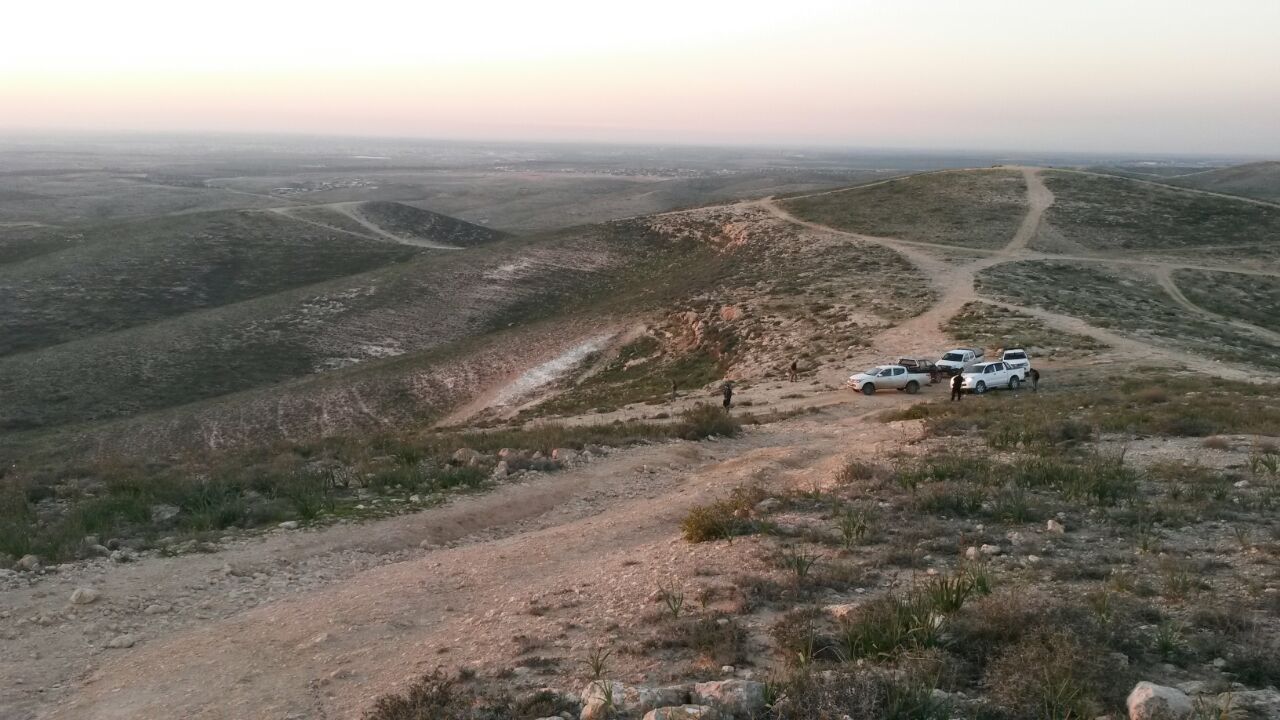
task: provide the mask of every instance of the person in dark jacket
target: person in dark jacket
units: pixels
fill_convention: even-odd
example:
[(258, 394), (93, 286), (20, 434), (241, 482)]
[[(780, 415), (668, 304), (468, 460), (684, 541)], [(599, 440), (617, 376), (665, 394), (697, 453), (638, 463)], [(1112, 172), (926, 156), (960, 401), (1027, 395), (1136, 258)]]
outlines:
[(723, 398), (723, 406), (725, 411), (728, 412), (731, 408), (733, 392), (732, 384), (729, 382), (725, 382), (722, 386), (721, 391)]
[(957, 373), (950, 379), (951, 395), (951, 401), (958, 401), (962, 399), (963, 395), (963, 378), (961, 374)]
[(1033, 393), (1037, 391), (1040, 378), (1040, 374), (1038, 370), (1034, 368), (1028, 368), (1028, 375), (1030, 379)]
[(798, 378), (798, 362), (795, 360), (793, 360), (790, 365), (788, 374), (790, 382), (796, 382)]

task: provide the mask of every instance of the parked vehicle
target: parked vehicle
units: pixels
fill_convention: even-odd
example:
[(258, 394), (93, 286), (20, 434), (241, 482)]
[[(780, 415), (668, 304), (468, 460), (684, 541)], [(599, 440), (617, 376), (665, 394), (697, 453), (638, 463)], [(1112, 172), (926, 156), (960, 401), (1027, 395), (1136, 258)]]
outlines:
[(932, 361), (924, 358), (914, 358), (905, 357), (897, 359), (898, 364), (907, 368), (908, 372), (925, 374), (929, 375), (931, 384), (935, 383), (939, 381), (941, 372), (937, 365)]
[(1025, 350), (1020, 348), (1011, 348), (1003, 351), (1000, 358), (1000, 361), (1011, 367), (1016, 367), (1025, 370), (1030, 368), (1031, 361), (1029, 356)]
[(989, 390), (1004, 387), (1015, 391), (1026, 378), (1026, 368), (1011, 367), (1000, 361), (977, 364), (972, 370), (962, 374), (962, 389), (978, 394), (983, 394)]
[(923, 386), (930, 382), (929, 374), (911, 372), (905, 367), (901, 365), (886, 365), (872, 368), (864, 372), (853, 375), (849, 378), (847, 383), (849, 387), (866, 395), (871, 395), (881, 389), (895, 389), (914, 394)]
[(953, 375), (967, 371), (984, 360), (984, 353), (983, 349), (965, 348), (958, 348), (946, 351), (936, 365), (949, 375)]

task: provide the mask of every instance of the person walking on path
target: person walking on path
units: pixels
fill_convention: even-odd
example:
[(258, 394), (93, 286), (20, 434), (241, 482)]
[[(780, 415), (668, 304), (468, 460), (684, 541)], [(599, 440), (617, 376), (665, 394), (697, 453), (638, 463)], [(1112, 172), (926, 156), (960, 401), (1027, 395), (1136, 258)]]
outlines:
[(733, 390), (731, 382), (726, 381), (721, 388), (721, 392), (723, 396), (723, 407), (726, 412), (730, 410), (732, 402)]
[(796, 382), (798, 378), (798, 362), (795, 360), (793, 360), (790, 365), (788, 375), (790, 382)]
[(1040, 378), (1040, 374), (1038, 370), (1034, 368), (1029, 368), (1028, 374), (1031, 381), (1032, 391), (1034, 392), (1038, 391), (1038, 385)]
[(961, 374), (956, 374), (950, 379), (951, 395), (951, 401), (960, 401), (963, 396), (963, 378)]

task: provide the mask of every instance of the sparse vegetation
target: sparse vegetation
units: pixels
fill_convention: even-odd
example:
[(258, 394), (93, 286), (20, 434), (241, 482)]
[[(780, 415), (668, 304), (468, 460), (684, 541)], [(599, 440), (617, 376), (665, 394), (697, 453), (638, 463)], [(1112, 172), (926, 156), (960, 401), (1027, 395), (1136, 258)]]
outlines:
[(792, 213), (807, 220), (858, 233), (961, 246), (991, 248), (1003, 246), (1012, 238), (1026, 210), (1024, 180), (1019, 172), (1007, 170), (985, 170), (923, 174), (868, 187), (783, 201), (783, 205)]

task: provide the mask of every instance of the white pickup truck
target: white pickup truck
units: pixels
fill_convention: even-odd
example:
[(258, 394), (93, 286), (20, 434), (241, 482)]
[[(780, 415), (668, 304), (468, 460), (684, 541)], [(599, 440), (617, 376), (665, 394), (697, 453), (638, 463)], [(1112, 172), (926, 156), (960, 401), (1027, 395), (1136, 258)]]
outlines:
[(874, 367), (864, 372), (853, 375), (846, 381), (849, 387), (866, 395), (872, 395), (879, 389), (895, 389), (913, 394), (917, 392), (921, 386), (930, 384), (930, 377), (928, 373), (917, 373), (911, 372), (903, 365), (886, 365)]
[(1008, 366), (1021, 369), (1025, 371), (1029, 369), (1031, 364), (1030, 357), (1024, 349), (1018, 348), (1011, 348), (1003, 351), (999, 360)]
[(956, 348), (946, 352), (936, 364), (941, 371), (950, 375), (966, 372), (979, 363), (983, 362), (984, 351), (980, 349), (968, 348)]
[(1012, 367), (1000, 361), (977, 364), (972, 370), (962, 374), (962, 389), (978, 394), (984, 393), (991, 389), (1005, 387), (1015, 391), (1025, 379), (1027, 369), (1019, 367)]

